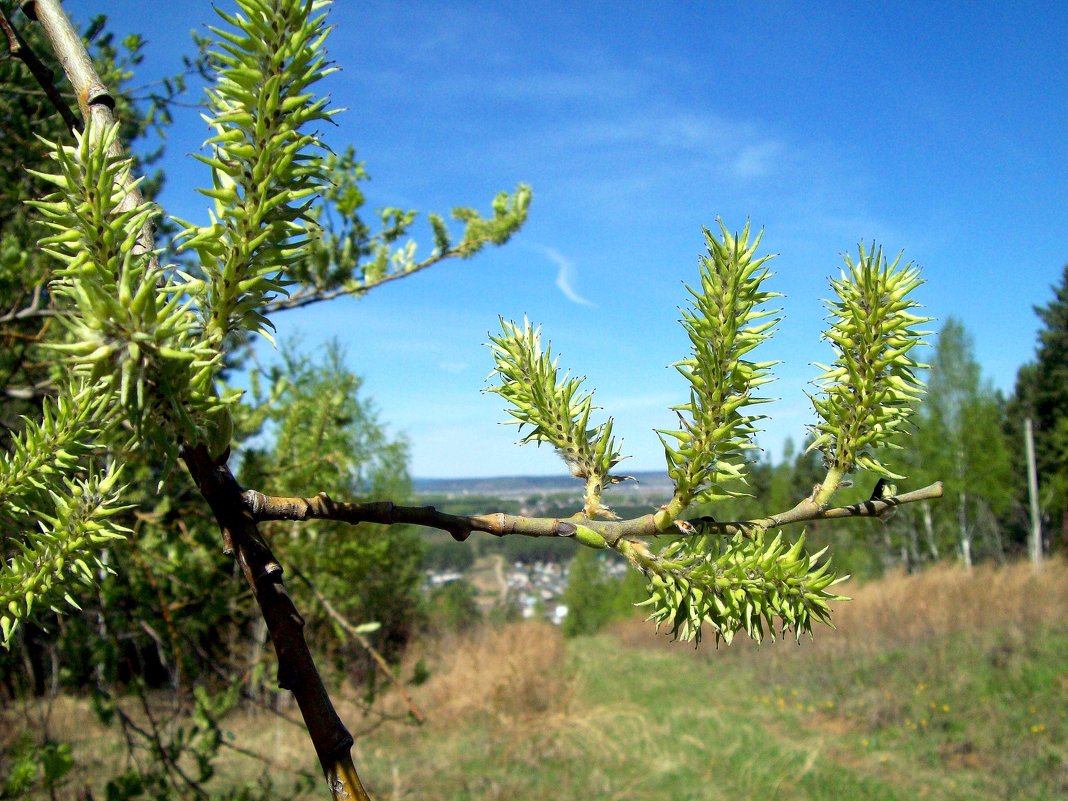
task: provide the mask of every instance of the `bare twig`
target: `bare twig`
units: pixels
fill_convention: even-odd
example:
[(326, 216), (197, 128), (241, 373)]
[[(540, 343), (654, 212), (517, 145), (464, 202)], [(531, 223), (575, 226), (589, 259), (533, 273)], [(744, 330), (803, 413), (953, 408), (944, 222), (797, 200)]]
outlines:
[(403, 682), (396, 674), (387, 661), (364, 634), (337, 610), (326, 597), (304, 573), (290, 564), (290, 571), (307, 586), (324, 610), (346, 633), (357, 641), (372, 657), (391, 682), (396, 686), (409, 710), (417, 722), (421, 724), (425, 722), (425, 716), (414, 703)]
[(21, 46), (17, 36), (14, 30), (11, 26), (4, 13), (2, 8), (0, 8), (0, 28), (2, 28), (8, 41), (9, 52), (13, 55), (17, 55)]
[(843, 507), (823, 508), (809, 497), (791, 509), (768, 517), (742, 521), (718, 521), (708, 518), (672, 522), (667, 528), (658, 528), (655, 514), (619, 521), (607, 521), (576, 516), (568, 519), (533, 518), (498, 513), (469, 516), (444, 513), (431, 506), (413, 507), (396, 505), (390, 502), (350, 503), (334, 501), (325, 492), (312, 497), (272, 497), (247, 489), (242, 496), (247, 511), (255, 521), (325, 519), (354, 524), (369, 522), (387, 525), (408, 524), (444, 530), (458, 540), (464, 540), (473, 532), (483, 532), (498, 536), (515, 535), (537, 537), (575, 537), (578, 524), (601, 534), (610, 547), (625, 537), (646, 537), (667, 534), (719, 533), (725, 535), (750, 534), (758, 530), (815, 520), (854, 517), (882, 517), (899, 505), (937, 498), (943, 494), (941, 481), (925, 488), (893, 497), (874, 499)]
[(381, 285), (413, 275), (447, 259), (468, 257), (493, 240), (486, 236), (433, 255), (407, 269), (388, 273), (372, 281), (355, 284), (351, 282), (340, 287), (329, 289), (311, 286), (307, 286), (288, 296), (277, 297), (265, 304), (262, 312), (268, 315), (277, 312), (300, 308), (320, 302), (344, 296), (360, 296)]
[(11, 386), (0, 388), (0, 391), (7, 397), (18, 400), (33, 400), (42, 398), (51, 394), (55, 390), (55, 386), (49, 379), (30, 386)]
[(45, 284), (38, 284), (34, 289), (29, 304), (20, 308), (18, 304), (9, 311), (0, 316), (0, 323), (5, 323), (39, 317), (50, 317), (58, 315), (55, 310), (47, 307), (43, 302), (45, 298), (44, 292)]
[(179, 764), (171, 749), (164, 745), (160, 726), (157, 722), (141, 681), (132, 682), (151, 730), (148, 734), (153, 750), (158, 760), (167, 770), (167, 774), (175, 789), (181, 794), (181, 788), (174, 777), (177, 776), (193, 794), (199, 798), (207, 799), (208, 795), (200, 783), (189, 776)]
[(219, 743), (220, 745), (259, 762), (268, 767), (292, 773), (306, 779), (314, 779), (314, 775), (303, 769), (290, 766), (274, 760), (260, 753), (244, 748), (225, 738), (220, 738)]
[[(66, 101), (55, 85), (53, 73), (42, 61), (11, 25), (1, 9), (0, 12), (0, 24), (7, 38), (10, 53), (24, 63), (69, 128), (81, 130), (81, 123), (72, 113)], [(27, 4), (30, 8), (33, 4)]]

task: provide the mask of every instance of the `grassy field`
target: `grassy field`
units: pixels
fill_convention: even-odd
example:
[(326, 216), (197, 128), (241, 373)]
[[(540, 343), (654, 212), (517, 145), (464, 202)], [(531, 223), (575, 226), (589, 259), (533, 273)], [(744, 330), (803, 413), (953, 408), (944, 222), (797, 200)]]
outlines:
[[(694, 647), (668, 643), (639, 621), (628, 622), (598, 636), (565, 642), (549, 625), (527, 623), (428, 644), (416, 655), (431, 666), (431, 679), (412, 693), (430, 719), (423, 727), (383, 724), (359, 738), (355, 756), (377, 799), (560, 799), (711, 800), (776, 799), (1051, 799), (1068, 797), (1068, 572), (1064, 563), (1053, 563), (1037, 574), (1026, 565), (965, 571), (947, 568), (847, 588), (854, 600), (837, 608), (837, 630), (817, 631), (815, 641)], [(302, 734), (287, 723), (241, 713), (226, 721), (243, 747), (266, 750), (277, 765), (307, 766), (311, 755)], [(80, 753), (104, 764), (100, 742), (79, 703), (69, 700), (60, 721)], [(253, 761), (234, 751), (227, 764), (238, 773), (256, 770)], [(353, 730), (364, 727), (353, 704), (341, 702)]]

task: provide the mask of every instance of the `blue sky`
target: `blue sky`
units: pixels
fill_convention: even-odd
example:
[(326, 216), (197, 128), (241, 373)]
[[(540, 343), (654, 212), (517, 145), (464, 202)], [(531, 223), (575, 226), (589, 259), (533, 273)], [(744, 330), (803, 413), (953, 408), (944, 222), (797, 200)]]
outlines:
[[(919, 298), (935, 318), (958, 317), (974, 337), (977, 357), (994, 385), (1010, 392), (1017, 368), (1033, 356), (1038, 323), (1031, 307), (1047, 302), (1068, 258), (1068, 56), (1068, 3), (892, 3), (872, 4), (351, 2), (335, 4), (330, 53), (342, 69), (326, 86), (345, 113), (330, 141), (336, 149), (353, 142), (371, 174), (367, 205), (443, 211), (460, 204), (487, 208), (493, 193), (526, 181), (536, 192), (528, 225), (509, 245), (470, 261), (452, 263), (379, 289), (361, 301), (337, 301), (277, 317), (280, 338), (299, 336), (308, 349), (334, 335), (341, 339), (384, 423), (410, 437), (416, 477), (559, 473), (562, 466), (548, 448), (517, 447), (496, 397), (480, 393), (493, 360), (483, 344), (501, 316), (540, 322), (564, 365), (587, 377), (599, 403), (615, 420), (631, 470), (662, 469), (662, 452), (652, 429), (673, 425), (669, 406), (686, 400), (683, 379), (665, 366), (686, 356), (686, 340), (677, 320), (702, 249), (701, 229), (721, 216), (728, 227), (763, 226), (787, 317), (763, 357), (782, 360), (762, 444), (777, 458), (787, 435), (799, 442), (812, 418), (804, 391), (830, 350), (819, 338), (828, 277), (837, 273), (842, 253), (873, 239), (925, 267)], [(190, 30), (211, 19), (210, 2), (66, 2), (76, 19), (105, 6), (117, 33), (140, 31), (150, 40), (142, 81), (176, 70)], [(208, 179), (188, 157), (207, 133), (191, 109), (170, 134), (164, 207), (177, 216), (201, 220), (206, 203), (192, 191)]]

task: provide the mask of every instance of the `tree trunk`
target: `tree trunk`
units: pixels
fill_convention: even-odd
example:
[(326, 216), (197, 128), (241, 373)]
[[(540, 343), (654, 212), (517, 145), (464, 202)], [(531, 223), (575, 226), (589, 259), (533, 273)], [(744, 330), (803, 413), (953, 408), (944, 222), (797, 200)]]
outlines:
[(929, 503), (925, 503), (921, 505), (926, 543), (929, 551), (934, 561), (940, 561), (940, 552), (935, 534), (932, 514)]

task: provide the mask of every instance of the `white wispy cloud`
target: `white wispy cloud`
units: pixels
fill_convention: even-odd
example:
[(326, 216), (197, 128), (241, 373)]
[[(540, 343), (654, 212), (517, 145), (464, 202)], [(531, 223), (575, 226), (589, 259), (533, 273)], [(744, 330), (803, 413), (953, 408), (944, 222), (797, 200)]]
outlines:
[(755, 145), (748, 145), (741, 147), (734, 160), (732, 167), (734, 174), (740, 178), (758, 178), (765, 177), (773, 173), (783, 157), (784, 145), (777, 141), (765, 141)]
[(596, 305), (581, 295), (575, 287), (577, 272), (573, 262), (568, 258), (553, 248), (545, 246), (538, 246), (548, 259), (558, 266), (558, 270), (555, 284), (569, 301), (577, 304), (591, 306)]

